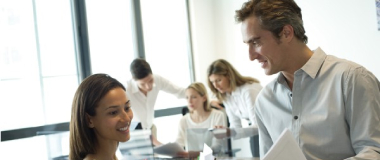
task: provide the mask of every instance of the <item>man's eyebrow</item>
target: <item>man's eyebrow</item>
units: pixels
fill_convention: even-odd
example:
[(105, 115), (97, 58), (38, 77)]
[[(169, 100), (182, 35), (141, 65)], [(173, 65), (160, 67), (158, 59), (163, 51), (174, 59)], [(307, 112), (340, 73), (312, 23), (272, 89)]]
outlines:
[(247, 43), (251, 43), (260, 39), (262, 37), (254, 37), (250, 39)]

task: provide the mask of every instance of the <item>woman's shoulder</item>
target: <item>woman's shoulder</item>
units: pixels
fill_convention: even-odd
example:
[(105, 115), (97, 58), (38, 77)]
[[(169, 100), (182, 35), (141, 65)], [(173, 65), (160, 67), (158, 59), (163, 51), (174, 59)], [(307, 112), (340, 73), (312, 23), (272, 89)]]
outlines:
[(216, 109), (212, 108), (211, 113), (211, 115), (222, 115), (222, 117), (225, 113), (223, 111)]
[(261, 84), (259, 83), (253, 82), (255, 83), (246, 83), (243, 85), (239, 86), (241, 91), (245, 92), (251, 90), (257, 90), (259, 91), (263, 88)]

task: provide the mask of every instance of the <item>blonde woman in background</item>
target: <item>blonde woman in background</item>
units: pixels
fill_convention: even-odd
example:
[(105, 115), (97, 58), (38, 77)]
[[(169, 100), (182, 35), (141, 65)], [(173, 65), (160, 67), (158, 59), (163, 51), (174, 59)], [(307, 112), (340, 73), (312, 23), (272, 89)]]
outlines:
[[(178, 135), (176, 141), (180, 146), (184, 147), (196, 144), (193, 142), (187, 142), (187, 129), (196, 128), (212, 128), (216, 126), (222, 126), (227, 127), (227, 121), (225, 113), (216, 109), (211, 108), (209, 103), (208, 96), (206, 88), (202, 83), (196, 82), (188, 86), (186, 90), (186, 97), (188, 104), (189, 113), (188, 113), (181, 118), (178, 129)], [(179, 156), (184, 157), (196, 157), (200, 152), (195, 152), (189, 151), (191, 152), (178, 153)], [(211, 147), (220, 149), (222, 142), (214, 141), (217, 139), (210, 137), (213, 141)]]
[[(220, 59), (215, 61), (209, 66), (208, 71), (208, 79), (209, 77), (208, 85), (211, 90), (214, 94), (218, 100), (216, 101), (212, 101), (211, 105), (221, 108), (220, 103), (224, 105), (230, 125), (230, 128), (235, 128), (232, 133), (230, 129), (227, 129), (227, 136), (230, 137), (239, 138), (251, 136), (251, 146), (251, 152), (254, 157), (259, 157), (258, 136), (253, 136), (256, 134), (254, 129), (246, 129), (244, 130), (236, 128), (242, 128), (241, 120), (244, 119), (248, 120), (251, 126), (256, 126), (254, 107), (256, 97), (262, 88), (258, 80), (254, 78), (242, 76), (229, 62), (223, 59)], [(221, 126), (217, 128), (224, 128)]]

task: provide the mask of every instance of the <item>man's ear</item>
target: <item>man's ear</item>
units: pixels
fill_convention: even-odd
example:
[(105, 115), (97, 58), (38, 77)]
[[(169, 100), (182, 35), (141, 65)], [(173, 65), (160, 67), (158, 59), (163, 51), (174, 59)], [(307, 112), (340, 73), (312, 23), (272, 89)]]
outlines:
[(292, 38), (293, 40), (294, 35), (294, 31), (292, 26), (290, 25), (285, 25), (283, 28), (283, 29), (282, 33), (285, 39), (285, 40), (290, 41)]
[(88, 124), (89, 129), (90, 128), (94, 128), (94, 125), (92, 117), (86, 113), (86, 117)]

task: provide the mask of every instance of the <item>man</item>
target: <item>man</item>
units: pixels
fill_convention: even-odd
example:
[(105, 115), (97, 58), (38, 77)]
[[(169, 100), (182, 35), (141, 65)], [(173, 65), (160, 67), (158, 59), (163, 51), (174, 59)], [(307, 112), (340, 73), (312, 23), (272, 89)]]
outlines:
[(153, 124), (154, 114), (154, 107), (159, 91), (161, 90), (174, 95), (180, 98), (185, 98), (185, 88), (178, 87), (159, 75), (153, 74), (151, 69), (149, 63), (143, 59), (139, 58), (133, 60), (130, 66), (130, 71), (132, 75), (132, 79), (127, 82), (127, 87), (126, 92), (128, 97), (131, 101), (131, 107), (137, 119), (140, 120), (143, 129), (152, 129), (152, 135), (157, 137), (156, 133), (156, 129)]
[(318, 48), (313, 51), (306, 46), (307, 39), (303, 25), (301, 10), (293, 0), (252, 0), (243, 4), (242, 8), (236, 11), (236, 20), (242, 23), (241, 28), (243, 40), (249, 47), (249, 56), (252, 61), (257, 60), (267, 75), (279, 73), (277, 78), (270, 83), (259, 93), (255, 105), (256, 118), (259, 129), (260, 155), (264, 155), (278, 138), (282, 131), (287, 128), (291, 131), (307, 159), (380, 159), (380, 84), (377, 78), (362, 66), (347, 60), (340, 59), (330, 55), (326, 55), (322, 49)]

